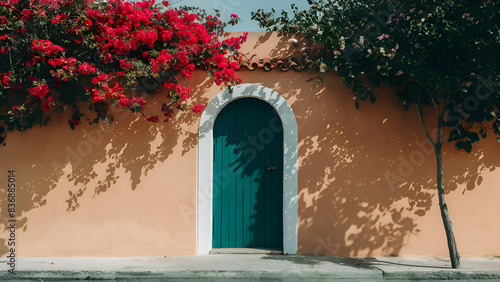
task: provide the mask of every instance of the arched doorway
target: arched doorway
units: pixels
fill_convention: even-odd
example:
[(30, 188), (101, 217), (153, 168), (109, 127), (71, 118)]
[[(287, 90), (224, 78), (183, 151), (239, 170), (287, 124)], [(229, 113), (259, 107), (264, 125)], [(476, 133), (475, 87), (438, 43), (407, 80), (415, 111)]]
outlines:
[(273, 107), (266, 102), (255, 98), (243, 98), (231, 102), (224, 107), (218, 115), (215, 122), (213, 132), (214, 157), (213, 168), (213, 229), (212, 248), (269, 248), (283, 250), (283, 130), (281, 120)]
[(283, 171), (282, 175), (283, 189), (282, 207), (283, 230), (283, 254), (297, 254), (298, 222), (298, 136), (296, 119), (292, 109), (285, 99), (277, 92), (263, 86), (252, 84), (242, 84), (234, 87), (231, 92), (227, 90), (222, 91), (209, 102), (200, 119), (199, 132), (198, 154), (197, 173), (198, 171), (197, 185), (197, 254), (208, 254), (212, 248), (213, 231), (213, 191), (214, 129), (215, 122), (219, 114), (227, 104), (238, 99), (251, 97), (259, 99), (269, 104), (277, 113), (281, 121), (283, 129)]

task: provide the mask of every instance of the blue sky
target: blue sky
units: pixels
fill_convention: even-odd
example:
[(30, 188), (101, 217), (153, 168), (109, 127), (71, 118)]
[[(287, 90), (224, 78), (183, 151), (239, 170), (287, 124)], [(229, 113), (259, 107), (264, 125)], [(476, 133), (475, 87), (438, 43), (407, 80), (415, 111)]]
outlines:
[(251, 31), (264, 30), (259, 27), (257, 22), (252, 20), (250, 14), (253, 11), (257, 11), (260, 7), (269, 12), (273, 7), (279, 14), (281, 10), (291, 11), (290, 6), (294, 2), (299, 9), (305, 9), (308, 7), (307, 0), (296, 0), (292, 1), (284, 0), (171, 0), (170, 2), (172, 6), (196, 6), (206, 10), (208, 14), (214, 14), (214, 9), (218, 9), (221, 11), (222, 21), (228, 21), (230, 14), (236, 14), (243, 20), (237, 25), (226, 28), (227, 31)]

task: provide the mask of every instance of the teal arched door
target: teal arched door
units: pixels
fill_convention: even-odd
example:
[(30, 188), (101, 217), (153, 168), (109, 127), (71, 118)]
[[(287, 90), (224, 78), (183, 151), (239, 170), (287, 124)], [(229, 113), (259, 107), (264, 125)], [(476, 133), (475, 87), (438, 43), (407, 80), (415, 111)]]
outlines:
[(273, 107), (266, 102), (253, 98), (241, 98), (230, 103), (222, 109), (215, 121), (213, 135), (214, 140), (213, 181), (213, 248), (283, 248), (283, 132), (281, 120)]

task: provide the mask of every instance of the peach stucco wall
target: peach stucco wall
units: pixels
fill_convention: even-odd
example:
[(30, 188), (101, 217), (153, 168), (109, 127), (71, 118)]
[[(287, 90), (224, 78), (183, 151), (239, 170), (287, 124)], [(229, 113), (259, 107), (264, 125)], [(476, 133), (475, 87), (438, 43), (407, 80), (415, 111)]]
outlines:
[[(54, 118), (50, 126), (24, 132), (9, 132), (5, 147), (0, 148), (0, 177), (7, 185), (7, 169), (16, 170), (18, 208), (17, 255), (22, 257), (37, 256), (137, 256), (190, 255), (196, 253), (196, 194), (198, 126), (200, 115), (180, 111), (167, 123), (149, 123), (143, 117), (117, 110), (114, 124), (91, 126), (85, 122), (74, 131), (70, 130), (64, 117)], [(359, 111), (354, 108), (351, 91), (345, 89), (336, 73), (326, 74), (324, 83), (316, 86), (306, 81), (312, 74), (292, 70), (285, 72), (241, 69), (238, 73), (245, 83), (255, 83), (275, 90), (287, 100), (296, 115), (299, 138), (299, 214), (298, 253), (303, 254), (357, 256), (425, 255), (446, 257), (447, 249), (435, 189), (435, 161), (433, 153), (419, 147), (425, 138), (415, 111), (405, 112), (391, 89), (381, 89), (376, 104), (364, 103)], [(500, 255), (500, 203), (500, 169), (500, 146), (494, 137), (478, 142), (470, 154), (456, 151), (451, 143), (445, 145), (444, 163), (446, 196), (461, 256)], [(249, 55), (256, 54), (278, 56), (296, 48), (274, 34), (252, 33), (243, 50)], [(190, 103), (206, 103), (221, 91), (203, 72), (197, 72), (189, 84), (195, 90)], [(7, 255), (5, 223), (8, 215), (5, 188), (1, 189), (0, 256)], [(148, 96), (149, 105), (145, 115), (158, 115), (163, 95)], [(397, 183), (390, 186), (388, 179)]]

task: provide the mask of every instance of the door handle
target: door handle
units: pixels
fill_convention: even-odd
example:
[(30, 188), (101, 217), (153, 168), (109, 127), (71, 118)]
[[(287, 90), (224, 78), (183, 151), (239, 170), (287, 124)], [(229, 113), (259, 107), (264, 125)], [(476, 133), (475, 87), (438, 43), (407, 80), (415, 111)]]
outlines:
[(272, 166), (267, 169), (269, 170), (277, 170), (277, 167), (276, 166)]

